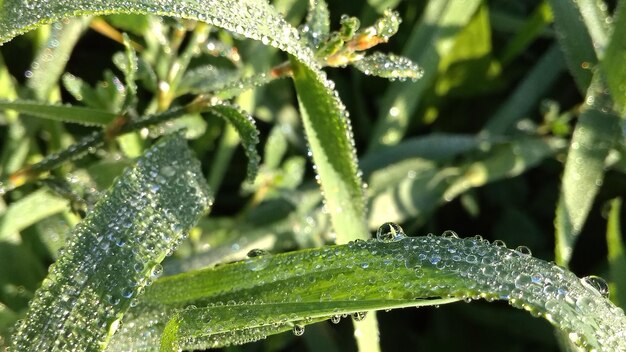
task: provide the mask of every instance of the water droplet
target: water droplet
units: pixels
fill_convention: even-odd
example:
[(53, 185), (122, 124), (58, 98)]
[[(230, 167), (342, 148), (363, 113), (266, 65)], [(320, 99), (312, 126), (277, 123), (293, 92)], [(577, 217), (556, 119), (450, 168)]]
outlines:
[(498, 247), (501, 247), (506, 248), (506, 243), (504, 241), (500, 240), (494, 240), (493, 242), (493, 246), (494, 245)]
[(362, 321), (367, 316), (367, 312), (356, 312), (352, 314), (352, 318), (356, 321)]
[(528, 247), (524, 246), (519, 246), (514, 250), (522, 254), (526, 255), (531, 256), (532, 254), (531, 250)]
[(293, 334), (296, 336), (301, 336), (303, 335), (305, 331), (305, 327), (301, 325), (297, 324), (293, 326)]
[(403, 229), (397, 224), (391, 222), (387, 222), (380, 226), (377, 231), (376, 236), (377, 240), (383, 242), (394, 242), (399, 241), (407, 237), (404, 233)]
[(447, 230), (442, 233), (442, 237), (447, 238), (459, 238), (459, 236), (454, 231), (450, 230)]
[(341, 316), (339, 315), (333, 315), (330, 320), (334, 324), (338, 324), (341, 320)]
[(609, 288), (607, 282), (602, 278), (598, 276), (593, 275), (587, 276), (582, 278), (581, 281), (584, 286), (592, 288), (605, 298), (609, 298)]
[(248, 257), (251, 258), (267, 255), (269, 254), (269, 252), (265, 250), (261, 249), (251, 249), (247, 254)]

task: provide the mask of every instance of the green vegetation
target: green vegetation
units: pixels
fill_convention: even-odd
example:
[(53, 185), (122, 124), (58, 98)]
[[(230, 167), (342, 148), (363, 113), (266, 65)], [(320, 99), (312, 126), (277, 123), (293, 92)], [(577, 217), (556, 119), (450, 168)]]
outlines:
[(551, 0), (522, 2), (464, 0), (328, 2), (321, 0), (188, 0), (142, 1), (4, 0), (0, 5), (0, 351), (167, 351), (221, 348), (230, 351), (344, 350), (377, 351), (413, 347), (426, 350), (561, 351), (623, 351), (626, 345), (626, 265), (621, 198), (626, 190), (626, 1)]

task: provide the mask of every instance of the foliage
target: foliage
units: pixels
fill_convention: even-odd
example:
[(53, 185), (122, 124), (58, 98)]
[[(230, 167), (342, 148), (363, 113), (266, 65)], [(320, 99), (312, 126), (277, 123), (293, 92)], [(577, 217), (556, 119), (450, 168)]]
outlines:
[[(432, 350), (626, 350), (625, 265), (620, 197), (626, 191), (625, 64), (626, 1), (549, 0), (515, 4), (504, 1), (408, 1), (326, 2), (322, 0), (167, 1), (6, 0), (0, 4), (0, 184), (0, 350), (170, 350), (226, 347), (261, 340), (265, 350), (380, 350), (409, 345)], [(436, 306), (464, 300), (504, 301), (544, 319), (535, 319), (496, 303)], [(408, 307), (420, 308), (379, 314), (373, 312)], [(355, 340), (345, 321), (352, 317)], [(245, 344), (240, 350), (256, 350), (255, 344)], [(554, 339), (545, 321), (557, 330)]]

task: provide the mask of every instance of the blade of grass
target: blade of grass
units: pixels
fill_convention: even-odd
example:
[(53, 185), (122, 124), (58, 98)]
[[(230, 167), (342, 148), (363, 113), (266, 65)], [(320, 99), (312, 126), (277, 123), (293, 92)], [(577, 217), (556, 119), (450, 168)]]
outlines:
[(210, 196), (199, 170), (199, 164), (180, 135), (176, 134), (165, 138), (139, 159), (135, 167), (127, 170), (100, 201), (95, 208), (75, 229), (62, 254), (53, 266), (31, 303), (26, 317), (17, 327), (13, 336), (14, 350), (83, 350), (95, 351), (104, 349), (134, 297), (140, 293), (150, 280), (162, 270), (159, 263), (172, 251), (201, 214), (206, 211), (210, 203)]

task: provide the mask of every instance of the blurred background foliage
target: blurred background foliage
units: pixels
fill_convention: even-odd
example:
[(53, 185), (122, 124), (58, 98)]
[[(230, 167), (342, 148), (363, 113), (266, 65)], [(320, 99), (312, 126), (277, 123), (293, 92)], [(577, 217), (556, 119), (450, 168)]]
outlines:
[[(396, 82), (364, 75), (356, 69), (326, 68), (350, 114), (368, 200), (370, 231), (387, 221), (399, 222), (410, 236), (454, 230), (463, 237), (479, 234), (490, 240), (503, 239), (509, 247), (528, 246), (537, 258), (555, 260), (555, 215), (567, 149), (585, 98), (567, 68), (563, 54), (557, 43), (552, 11), (547, 1), (441, 1), (358, 0), (329, 2), (332, 28), (337, 28), (342, 14), (358, 17), (364, 26), (373, 23), (387, 7), (397, 9), (403, 21), (396, 36), (376, 50), (403, 54), (422, 65), (424, 77), (416, 82)], [(329, 219), (324, 210), (300, 122), (294, 90), (289, 80), (276, 80), (238, 95), (233, 101), (255, 117), (260, 134), (261, 168), (255, 183), (245, 183), (247, 160), (238, 135), (224, 120), (190, 115), (152, 130), (126, 136), (101, 150), (64, 166), (39, 186), (27, 185), (5, 195), (0, 201), (0, 327), (5, 332), (25, 307), (70, 230), (101, 191), (147, 146), (146, 136), (184, 127), (217, 198), (210, 216), (203, 218), (180, 249), (164, 265), (167, 274), (244, 258), (249, 249), (256, 248), (277, 252), (322, 245), (334, 241)], [(125, 48), (115, 33), (127, 32), (140, 53), (138, 107), (149, 110), (149, 98), (155, 89), (154, 73), (162, 76), (159, 56), (171, 55), (163, 47), (175, 48), (171, 34), (194, 24), (173, 19), (115, 15), (71, 21), (54, 51), (65, 50), (66, 67), (45, 59), (43, 47), (55, 25), (32, 31), (0, 47), (4, 64), (0, 73), (0, 96), (6, 100), (17, 96), (82, 105), (114, 111), (124, 102), (116, 85), (125, 79), (115, 60)], [(548, 323), (502, 303), (473, 302), (378, 313), (382, 350), (469, 351), (558, 351), (558, 343)], [(570, 269), (579, 276), (597, 274), (611, 282), (613, 301), (626, 308), (624, 285), (624, 256), (621, 250), (619, 223), (625, 214), (613, 200), (626, 194), (624, 134), (605, 162), (605, 175), (573, 251)], [(184, 93), (211, 90), (243, 74), (266, 72), (287, 59), (276, 49), (212, 28), (209, 41), (201, 47), (204, 54), (193, 58), (179, 86), (181, 103), (187, 99)], [(5, 113), (0, 114), (1, 174), (6, 175), (68, 145), (90, 131), (85, 127)], [(302, 338), (286, 333), (252, 344), (224, 349), (228, 351), (355, 351), (350, 323), (343, 319), (339, 324), (323, 323), (308, 327)], [(306, 15), (306, 0), (274, 0), (274, 4), (293, 26), (300, 25)], [(43, 69), (33, 64), (62, 68), (47, 90), (32, 89), (32, 76)], [(151, 62), (155, 72), (141, 68), (142, 62)], [(617, 4), (610, 0), (605, 10), (611, 13)]]

